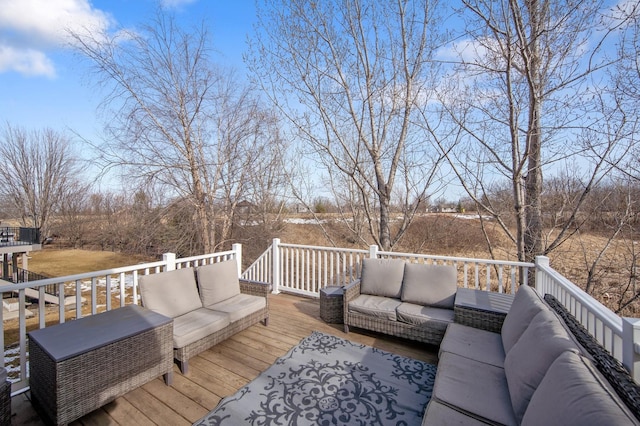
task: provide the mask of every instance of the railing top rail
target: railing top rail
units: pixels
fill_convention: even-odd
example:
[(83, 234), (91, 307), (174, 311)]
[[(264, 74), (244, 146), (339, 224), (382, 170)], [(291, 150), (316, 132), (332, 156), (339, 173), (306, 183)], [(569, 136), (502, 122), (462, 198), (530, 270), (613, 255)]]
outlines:
[(347, 252), (351, 252), (364, 254), (368, 254), (370, 252), (367, 250), (361, 249), (341, 248), (321, 246), (306, 245), (296, 244), (283, 243), (279, 243), (279, 247), (298, 248), (326, 251)]
[(148, 268), (152, 268), (164, 266), (167, 263), (163, 261), (155, 261), (157, 262), (146, 263), (121, 267), (97, 271), (83, 273), (59, 277), (47, 278), (46, 279), (30, 281), (25, 283), (7, 285), (0, 288), (3, 292), (11, 291), (15, 291), (36, 286), (55, 284), (62, 282), (68, 282), (88, 279), (99, 276), (114, 275)]
[(562, 285), (563, 291), (567, 292), (591, 313), (597, 317), (608, 327), (621, 333), (623, 326), (622, 318), (617, 315), (594, 298), (589, 295), (572, 282), (550, 266), (542, 264), (535, 265), (538, 270), (548, 275), (554, 280)]
[(436, 255), (424, 254), (419, 254), (396, 252), (380, 251), (376, 253), (380, 256), (421, 258), (429, 259), (470, 263), (477, 263), (488, 264), (503, 265), (532, 268), (535, 267), (535, 263), (517, 261), (513, 261), (489, 259), (481, 259), (460, 257)]
[(236, 254), (236, 252), (232, 250), (221, 252), (216, 252), (212, 254), (199, 255), (182, 258), (176, 259), (176, 263), (181, 263), (192, 262), (196, 261), (210, 258), (215, 257), (222, 257)]

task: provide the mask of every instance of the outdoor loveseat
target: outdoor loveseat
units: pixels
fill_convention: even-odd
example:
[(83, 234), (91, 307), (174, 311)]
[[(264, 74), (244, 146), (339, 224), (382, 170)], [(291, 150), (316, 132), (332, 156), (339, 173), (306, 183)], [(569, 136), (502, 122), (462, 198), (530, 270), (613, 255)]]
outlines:
[(142, 303), (144, 307), (174, 319), (173, 334), (174, 357), (178, 362), (182, 373), (187, 374), (189, 359), (233, 335), (261, 321), (267, 326), (269, 316), (268, 295), (270, 288), (268, 284), (238, 279), (238, 263), (234, 259), (193, 268), (186, 268), (142, 276), (139, 283)]
[(349, 332), (349, 326), (361, 328), (436, 345), (440, 344), (448, 325), (454, 321), (454, 302), (457, 289), (457, 275), (455, 267), (450, 265), (430, 265), (405, 262), (399, 259), (363, 259), (361, 277), (344, 288), (344, 331)]

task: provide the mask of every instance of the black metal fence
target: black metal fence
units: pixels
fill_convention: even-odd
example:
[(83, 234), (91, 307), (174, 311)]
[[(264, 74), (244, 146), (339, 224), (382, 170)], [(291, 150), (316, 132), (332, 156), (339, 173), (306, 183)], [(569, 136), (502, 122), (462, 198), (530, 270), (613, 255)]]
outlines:
[(40, 244), (40, 229), (36, 228), (18, 227), (0, 227), (0, 246), (14, 246), (23, 245)]
[[(5, 275), (3, 271), (5, 270), (3, 266), (0, 270), (1, 279), (13, 283), (20, 283), (33, 281), (45, 279), (50, 277), (30, 271), (18, 267), (15, 274), (11, 273)], [(45, 293), (53, 295), (58, 296), (58, 286), (54, 284), (45, 286)], [(2, 265), (1, 261), (0, 265)]]

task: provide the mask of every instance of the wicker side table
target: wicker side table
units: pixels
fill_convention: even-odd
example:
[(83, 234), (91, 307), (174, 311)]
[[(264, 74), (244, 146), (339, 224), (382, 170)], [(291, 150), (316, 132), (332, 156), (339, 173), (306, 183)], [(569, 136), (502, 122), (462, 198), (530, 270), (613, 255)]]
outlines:
[(323, 320), (328, 323), (343, 323), (343, 287), (331, 286), (320, 289), (320, 315)]
[(513, 295), (465, 288), (460, 288), (457, 290), (454, 308), (454, 314), (455, 322), (461, 324), (494, 332), (501, 332), (502, 324), (508, 312), (514, 297)]

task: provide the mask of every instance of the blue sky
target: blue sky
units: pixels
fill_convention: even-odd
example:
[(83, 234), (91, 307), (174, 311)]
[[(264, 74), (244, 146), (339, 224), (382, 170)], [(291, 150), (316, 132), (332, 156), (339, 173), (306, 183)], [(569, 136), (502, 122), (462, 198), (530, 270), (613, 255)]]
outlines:
[[(79, 59), (65, 46), (65, 28), (81, 28), (85, 27), (114, 30), (121, 27), (131, 28), (147, 20), (154, 12), (159, 2), (152, 0), (0, 0), (0, 127), (8, 122), (12, 125), (36, 130), (48, 127), (62, 131), (76, 132), (84, 138), (94, 139), (102, 126), (96, 115), (96, 107), (101, 99), (92, 84), (91, 78)], [(164, 0), (160, 3), (173, 11), (178, 19), (198, 24), (204, 19), (209, 25), (215, 47), (221, 54), (216, 60), (221, 64), (234, 66), (243, 72), (242, 55), (246, 48), (247, 35), (252, 32), (252, 25), (255, 20), (254, 0)]]

